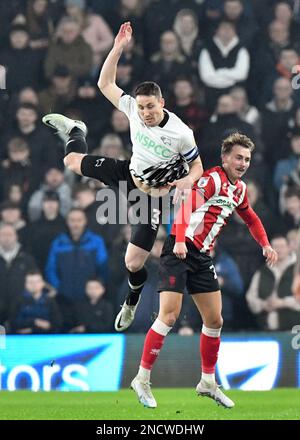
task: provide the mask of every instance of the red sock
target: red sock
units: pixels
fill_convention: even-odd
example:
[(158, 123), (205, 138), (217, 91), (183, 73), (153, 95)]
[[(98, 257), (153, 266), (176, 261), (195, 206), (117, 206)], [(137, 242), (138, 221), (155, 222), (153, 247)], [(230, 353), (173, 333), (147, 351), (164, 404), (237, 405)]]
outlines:
[(146, 369), (151, 370), (155, 362), (158, 357), (160, 350), (164, 342), (165, 336), (158, 333), (151, 328), (150, 328), (147, 334), (145, 339), (142, 357), (140, 365)]
[(220, 343), (220, 336), (215, 337), (208, 336), (202, 331), (200, 338), (200, 349), (202, 364), (202, 372), (209, 374), (215, 373), (215, 366), (217, 362), (218, 354)]

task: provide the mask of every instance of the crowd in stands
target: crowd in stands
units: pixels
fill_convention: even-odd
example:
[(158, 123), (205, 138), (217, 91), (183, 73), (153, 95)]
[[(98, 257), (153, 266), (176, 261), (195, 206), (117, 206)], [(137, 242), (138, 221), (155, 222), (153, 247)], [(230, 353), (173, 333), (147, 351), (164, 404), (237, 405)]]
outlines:
[[(48, 112), (62, 113), (71, 118), (83, 120), (87, 124), (89, 152), (119, 159), (130, 159), (131, 147), (128, 121), (125, 115), (113, 107), (97, 88), (99, 72), (121, 23), (130, 20), (134, 33), (131, 42), (125, 49), (117, 68), (117, 84), (127, 93), (131, 94), (137, 84), (146, 80), (157, 81), (162, 89), (167, 109), (174, 112), (193, 129), (205, 170), (220, 163), (221, 139), (238, 130), (254, 140), (256, 146), (246, 178), (251, 205), (261, 218), (279, 256), (278, 262), (272, 270), (266, 266), (260, 249), (236, 214), (222, 233), (214, 250), (215, 265), (223, 295), (224, 330), (288, 330), (300, 320), (300, 305), (292, 296), (291, 285), (300, 225), (300, 0), (2, 0), (0, 4), (0, 64), (6, 68), (6, 87), (0, 90), (0, 321), (10, 333), (85, 333), (112, 332), (114, 318), (125, 298), (127, 277), (123, 260), (130, 233), (128, 224), (105, 224), (105, 217), (99, 207), (106, 202), (100, 194), (106, 189), (101, 182), (80, 177), (64, 169), (63, 162), (65, 138), (56, 135), (41, 123), (41, 117)], [(157, 273), (160, 252), (169, 227), (163, 225), (148, 262), (148, 278), (131, 332), (146, 332), (158, 312)], [(183, 335), (192, 334), (202, 326), (189, 298), (185, 298), (183, 310), (174, 330)]]

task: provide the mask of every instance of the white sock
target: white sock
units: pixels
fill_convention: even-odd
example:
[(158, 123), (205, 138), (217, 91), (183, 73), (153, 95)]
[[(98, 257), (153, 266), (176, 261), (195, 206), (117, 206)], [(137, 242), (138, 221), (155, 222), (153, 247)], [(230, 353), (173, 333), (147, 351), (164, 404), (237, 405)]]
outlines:
[(206, 383), (209, 384), (214, 384), (215, 382), (215, 376), (214, 372), (213, 374), (203, 373), (202, 371), (201, 380), (201, 381)]
[(140, 366), (139, 369), (137, 376), (141, 381), (145, 382), (149, 382), (150, 380), (150, 378), (151, 370), (143, 368), (144, 367)]

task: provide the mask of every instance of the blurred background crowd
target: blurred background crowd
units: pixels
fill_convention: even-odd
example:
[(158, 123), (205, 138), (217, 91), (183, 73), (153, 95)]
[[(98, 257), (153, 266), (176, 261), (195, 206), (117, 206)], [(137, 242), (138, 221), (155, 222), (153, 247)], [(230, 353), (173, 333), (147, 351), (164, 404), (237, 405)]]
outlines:
[[(100, 182), (76, 176), (63, 167), (64, 140), (40, 123), (44, 113), (54, 112), (85, 121), (88, 127), (89, 152), (119, 159), (131, 158), (131, 146), (128, 121), (125, 115), (111, 105), (97, 89), (99, 72), (121, 23), (130, 20), (135, 34), (121, 57), (117, 70), (117, 84), (129, 95), (138, 83), (147, 80), (157, 81), (162, 89), (167, 109), (174, 112), (193, 129), (205, 169), (220, 164), (220, 146), (223, 138), (238, 130), (254, 140), (256, 147), (246, 179), (251, 204), (261, 218), (279, 256), (278, 262), (272, 270), (266, 267), (261, 250), (239, 218), (234, 215), (220, 237), (214, 251), (215, 264), (223, 294), (224, 330), (288, 330), (300, 320), (300, 303), (293, 298), (291, 288), (300, 220), (300, 0), (254, 0), (2, 0), (0, 4), (0, 64), (6, 68), (6, 88), (0, 91), (0, 321), (10, 333), (93, 333), (113, 331), (113, 320), (127, 292), (127, 275), (123, 260), (130, 233), (130, 225), (104, 224), (104, 219), (96, 215), (101, 202), (96, 201), (96, 193), (104, 187)], [(162, 227), (148, 263), (149, 276), (131, 332), (146, 332), (154, 319), (158, 308), (157, 271), (161, 249), (169, 227)], [(183, 335), (193, 334), (202, 325), (188, 297), (175, 330)]]

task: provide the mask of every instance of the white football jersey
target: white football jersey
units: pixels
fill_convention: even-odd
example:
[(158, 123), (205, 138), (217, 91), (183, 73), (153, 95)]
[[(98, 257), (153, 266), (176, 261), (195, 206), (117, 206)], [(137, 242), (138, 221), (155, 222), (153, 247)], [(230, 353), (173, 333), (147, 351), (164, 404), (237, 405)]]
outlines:
[[(185, 162), (185, 173), (187, 168), (186, 163), (191, 162), (197, 158), (199, 154), (192, 130), (173, 113), (164, 109), (165, 117), (160, 125), (153, 127), (148, 127), (142, 120), (139, 115), (136, 100), (129, 95), (122, 95), (119, 101), (119, 110), (125, 113), (129, 119), (130, 127), (130, 133), (132, 144), (132, 155), (129, 169), (138, 179), (150, 185), (158, 186), (170, 181), (180, 178), (178, 173), (170, 176), (170, 170), (166, 180), (164, 173), (158, 170), (169, 169), (173, 170), (173, 164), (180, 155), (182, 158), (182, 169)], [(150, 177), (154, 172), (154, 180)]]

